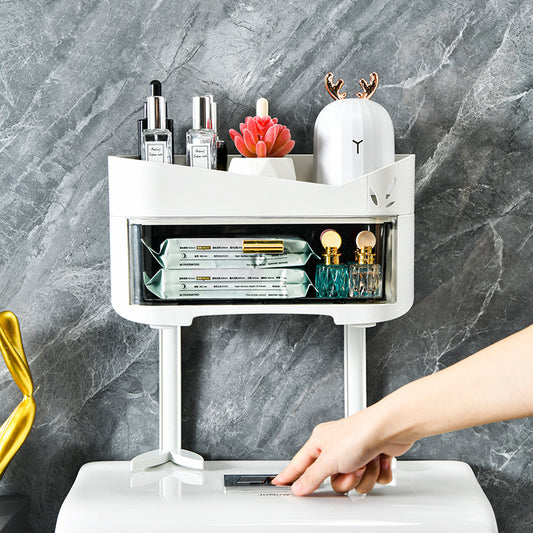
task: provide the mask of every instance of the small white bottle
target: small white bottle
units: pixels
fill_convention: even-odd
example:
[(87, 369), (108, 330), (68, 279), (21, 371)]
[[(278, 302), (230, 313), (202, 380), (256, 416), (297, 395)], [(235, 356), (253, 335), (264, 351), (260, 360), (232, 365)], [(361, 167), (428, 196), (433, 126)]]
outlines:
[(208, 169), (216, 169), (216, 132), (213, 127), (211, 100), (208, 96), (193, 96), (193, 122), (192, 129), (188, 130), (186, 134), (186, 164), (193, 167)]
[(167, 108), (165, 100), (161, 95), (161, 84), (156, 80), (151, 83), (151, 95), (147, 97), (146, 106), (146, 122), (147, 128), (142, 130), (141, 145), (141, 159), (148, 161), (152, 161), (172, 164), (172, 132), (167, 127)]

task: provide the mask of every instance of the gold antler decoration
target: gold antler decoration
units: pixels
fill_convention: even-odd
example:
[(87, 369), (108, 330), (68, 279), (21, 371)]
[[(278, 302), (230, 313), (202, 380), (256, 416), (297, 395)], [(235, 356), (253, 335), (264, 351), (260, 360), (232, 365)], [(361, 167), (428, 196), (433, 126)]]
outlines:
[(359, 83), (364, 92), (363, 93), (359, 92), (355, 93), (357, 97), (363, 99), (370, 99), (373, 95), (378, 87), (379, 79), (379, 75), (375, 72), (370, 73), (370, 84), (364, 79), (360, 79)]
[(339, 93), (344, 83), (344, 80), (340, 79), (335, 83), (333, 83), (334, 77), (333, 73), (327, 72), (325, 79), (325, 85), (328, 92), (334, 100), (345, 99), (347, 95), (344, 91), (344, 93)]
[(36, 408), (35, 401), (33, 397), (34, 388), (31, 374), (23, 348), (19, 323), (16, 316), (10, 311), (0, 312), (0, 350), (10, 373), (25, 399), (23, 399), (0, 428), (0, 478), (2, 477), (8, 465), (25, 440), (33, 424)]

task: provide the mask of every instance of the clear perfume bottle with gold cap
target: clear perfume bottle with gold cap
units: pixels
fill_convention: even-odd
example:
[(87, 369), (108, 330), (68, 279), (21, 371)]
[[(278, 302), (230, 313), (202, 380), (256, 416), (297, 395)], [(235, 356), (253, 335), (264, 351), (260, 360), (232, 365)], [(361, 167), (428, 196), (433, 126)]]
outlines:
[(348, 297), (348, 266), (340, 263), (340, 258), (341, 254), (337, 252), (342, 242), (340, 235), (335, 231), (331, 229), (327, 229), (321, 233), (320, 240), (326, 252), (322, 255), (324, 262), (316, 267), (315, 284), (318, 297), (325, 298), (344, 298)]
[(361, 231), (356, 238), (356, 243), (357, 249), (355, 253), (355, 262), (349, 264), (349, 298), (363, 298), (378, 299), (382, 297), (382, 286), (383, 286), (381, 265), (375, 263), (375, 253), (372, 253), (376, 243), (376, 237), (371, 231)]

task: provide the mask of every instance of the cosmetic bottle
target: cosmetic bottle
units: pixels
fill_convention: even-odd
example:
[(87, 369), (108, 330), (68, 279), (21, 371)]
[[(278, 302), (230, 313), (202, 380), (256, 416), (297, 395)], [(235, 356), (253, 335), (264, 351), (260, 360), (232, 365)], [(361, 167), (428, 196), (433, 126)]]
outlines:
[(355, 253), (355, 262), (349, 264), (349, 298), (361, 298), (378, 299), (382, 297), (382, 287), (383, 283), (382, 276), (381, 265), (374, 263), (376, 254), (372, 252), (376, 242), (376, 237), (371, 231), (362, 231), (357, 235), (356, 240), (357, 249)]
[(348, 266), (340, 263), (340, 255), (338, 250), (342, 242), (340, 235), (335, 231), (330, 228), (322, 232), (320, 239), (326, 253), (322, 255), (324, 262), (316, 267), (315, 284), (318, 298), (344, 298), (348, 297)]
[(210, 96), (193, 96), (193, 120), (192, 129), (188, 130), (186, 134), (186, 164), (193, 167), (208, 169), (216, 169), (216, 133), (213, 127), (211, 100)]
[[(151, 87), (151, 94), (147, 98), (145, 105), (145, 118), (138, 120), (138, 128), (140, 135), (140, 151), (141, 159), (148, 161), (152, 161), (164, 163), (172, 163), (173, 153), (173, 132), (168, 128), (167, 111), (167, 107), (165, 99), (161, 96), (161, 83), (157, 80), (153, 80), (150, 85)], [(173, 127), (172, 120), (169, 125)], [(146, 124), (146, 128), (142, 127)]]
[(215, 131), (216, 137), (216, 169), (226, 171), (228, 163), (228, 149), (225, 141), (219, 137), (218, 130), (218, 115), (217, 102), (213, 101), (213, 95), (206, 95), (210, 97), (211, 102), (212, 127)]
[(144, 102), (143, 107), (143, 117), (137, 121), (137, 126), (138, 148), (138, 156), (141, 160), (142, 148), (143, 132), (147, 127), (147, 121), (146, 117), (147, 111), (147, 104), (148, 103)]

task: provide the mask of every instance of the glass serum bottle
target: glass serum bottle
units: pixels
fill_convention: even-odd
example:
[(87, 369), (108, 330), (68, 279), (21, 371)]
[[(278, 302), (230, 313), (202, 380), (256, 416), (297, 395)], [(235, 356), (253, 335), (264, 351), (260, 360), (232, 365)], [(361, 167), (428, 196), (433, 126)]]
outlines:
[(357, 249), (355, 253), (355, 262), (349, 264), (349, 298), (378, 299), (382, 297), (382, 291), (383, 283), (381, 265), (374, 263), (376, 254), (371, 252), (376, 244), (376, 237), (371, 231), (361, 231), (356, 238), (356, 243)]
[(340, 255), (338, 250), (343, 242), (339, 234), (330, 228), (322, 232), (320, 239), (325, 251), (322, 255), (324, 262), (316, 267), (315, 284), (318, 298), (344, 298), (348, 297), (348, 266), (340, 263)]
[(151, 95), (147, 97), (145, 108), (146, 118), (140, 120), (145, 121), (146, 128), (142, 129), (144, 124), (140, 121), (139, 131), (141, 140), (140, 143), (141, 159), (148, 161), (152, 161), (171, 164), (173, 159), (172, 149), (173, 145), (173, 136), (172, 132), (168, 127), (168, 123), (173, 123), (167, 120), (167, 108), (165, 100), (161, 94), (161, 83), (155, 80), (150, 83), (151, 89)]
[(192, 129), (188, 130), (186, 134), (186, 164), (193, 167), (208, 169), (216, 169), (216, 132), (213, 128), (211, 101), (210, 96), (193, 96), (193, 122)]
[(228, 163), (228, 149), (226, 144), (224, 140), (219, 137), (218, 132), (218, 118), (217, 103), (212, 101), (211, 106), (213, 122), (213, 128), (216, 134), (216, 169), (219, 170), (226, 171)]

